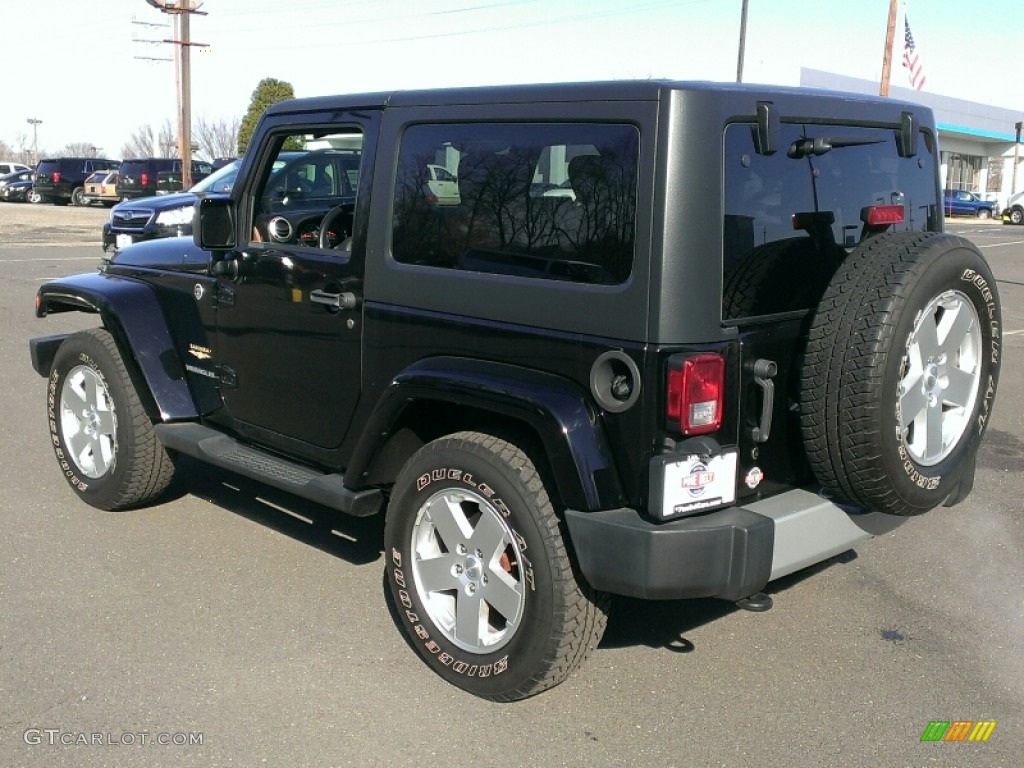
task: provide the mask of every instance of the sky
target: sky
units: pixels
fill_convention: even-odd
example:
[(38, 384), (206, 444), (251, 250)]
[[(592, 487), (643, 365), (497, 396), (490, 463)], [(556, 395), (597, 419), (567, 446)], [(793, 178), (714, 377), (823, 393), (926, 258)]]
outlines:
[[(192, 40), (206, 46), (192, 49), (192, 119), (229, 120), (244, 114), (259, 81), (269, 76), (292, 84), (297, 97), (444, 86), (637, 78), (736, 81), (742, 0), (204, 0), (191, 20)], [(35, 118), (39, 153), (56, 152), (71, 142), (97, 146), (101, 155), (119, 160), (123, 146), (137, 129), (175, 120), (175, 76), (171, 62), (172, 46), (156, 41), (171, 38), (168, 16), (141, 0), (0, 0), (0, 27), (8, 33), (0, 51), (0, 139), (14, 149), (32, 146)], [(900, 3), (891, 84), (909, 88), (907, 70), (901, 67), (904, 15), (906, 11), (930, 92), (1024, 112), (1024, 79), (1021, 75), (1021, 8), (1018, 0), (910, 0)], [(743, 82), (798, 85), (801, 66), (878, 82), (881, 78), (889, 0), (748, 0)]]

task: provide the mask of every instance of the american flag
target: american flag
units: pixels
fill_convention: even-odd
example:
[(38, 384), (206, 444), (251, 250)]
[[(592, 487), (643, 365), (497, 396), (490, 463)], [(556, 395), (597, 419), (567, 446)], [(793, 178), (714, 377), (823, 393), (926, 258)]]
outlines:
[(925, 84), (926, 78), (918, 55), (916, 52), (914, 40), (910, 28), (909, 21), (905, 15), (905, 32), (904, 47), (902, 65), (907, 68), (911, 84), (915, 90), (921, 90)]

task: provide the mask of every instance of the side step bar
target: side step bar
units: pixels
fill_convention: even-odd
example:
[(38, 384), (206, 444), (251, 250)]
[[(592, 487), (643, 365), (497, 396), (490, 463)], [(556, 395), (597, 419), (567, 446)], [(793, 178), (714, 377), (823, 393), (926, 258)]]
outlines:
[(373, 516), (383, 508), (384, 496), (378, 488), (354, 491), (345, 486), (341, 474), (323, 473), (244, 444), (227, 435), (197, 423), (156, 424), (154, 428), (159, 439), (165, 447), (285, 491), (357, 517)]

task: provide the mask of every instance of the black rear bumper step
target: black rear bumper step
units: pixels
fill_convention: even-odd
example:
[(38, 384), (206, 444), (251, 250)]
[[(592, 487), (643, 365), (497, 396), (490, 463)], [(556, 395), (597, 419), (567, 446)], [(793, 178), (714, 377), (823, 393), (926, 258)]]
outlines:
[(379, 513), (384, 503), (383, 495), (379, 489), (353, 490), (345, 486), (341, 474), (323, 473), (245, 444), (227, 435), (199, 423), (155, 424), (157, 436), (165, 447), (285, 491), (357, 517), (364, 517)]

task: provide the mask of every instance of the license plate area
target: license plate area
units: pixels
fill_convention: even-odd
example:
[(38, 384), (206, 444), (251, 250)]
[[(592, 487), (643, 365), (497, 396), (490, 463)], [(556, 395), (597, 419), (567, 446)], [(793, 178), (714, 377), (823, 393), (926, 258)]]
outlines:
[(128, 246), (133, 243), (133, 236), (126, 234), (117, 234), (115, 240), (116, 248), (120, 249)]
[(712, 457), (703, 457), (696, 455), (658, 457), (655, 461), (661, 463), (660, 471), (651, 471), (651, 505), (657, 517), (665, 519), (730, 505), (735, 503), (737, 463), (737, 453), (734, 448)]

